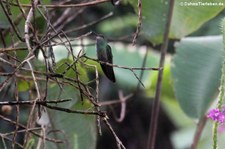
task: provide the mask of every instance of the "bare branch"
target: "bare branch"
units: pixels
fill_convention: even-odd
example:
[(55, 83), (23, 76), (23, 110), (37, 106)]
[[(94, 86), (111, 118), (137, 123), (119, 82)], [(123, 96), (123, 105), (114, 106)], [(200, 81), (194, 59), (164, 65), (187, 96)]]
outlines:
[[(49, 8), (68, 8), (81, 7), (85, 7), (99, 4), (107, 2), (109, 2), (109, 0), (98, 0), (94, 1), (88, 2), (76, 4), (65, 4), (59, 5), (61, 4), (57, 5), (37, 5), (37, 7), (41, 7), (43, 6)], [(30, 4), (20, 4), (21, 7), (32, 7), (32, 5)], [(14, 6), (18, 6), (17, 4), (13, 3), (9, 3), (9, 4)], [(4, 0), (3, 0), (3, 2), (7, 2)]]

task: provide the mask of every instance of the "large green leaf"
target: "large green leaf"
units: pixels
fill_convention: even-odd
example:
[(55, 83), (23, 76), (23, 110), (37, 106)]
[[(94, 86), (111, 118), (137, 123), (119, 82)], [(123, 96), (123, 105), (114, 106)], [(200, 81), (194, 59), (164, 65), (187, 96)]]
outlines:
[[(191, 2), (183, 0), (175, 0), (174, 10), (171, 27), (170, 37), (173, 38), (181, 38), (195, 31), (200, 28), (203, 24), (209, 20), (214, 17), (225, 8), (225, 5), (221, 5), (223, 1), (219, 0), (205, 0), (201, 1), (197, 0), (192, 0)], [(205, 4), (217, 4), (215, 3), (219, 4), (215, 6), (208, 6)]]
[(194, 118), (198, 118), (202, 116), (206, 111), (208, 107), (210, 102), (212, 102), (216, 93), (217, 92), (220, 80), (223, 55), (222, 47), (223, 49), (222, 40), (222, 36), (209, 36), (207, 37), (201, 37), (185, 38), (180, 41), (176, 46), (177, 52), (174, 57), (172, 66), (171, 71), (173, 79), (175, 95), (183, 110), (188, 116)]
[[(200, 0), (192, 0), (191, 2), (182, 0), (175, 0), (174, 8), (171, 27), (170, 38), (181, 38), (195, 31), (201, 27), (204, 23), (214, 17), (225, 8), (225, 5), (221, 6), (205, 6), (201, 5), (197, 6), (189, 6), (187, 5), (191, 3), (194, 4), (199, 4)], [(168, 12), (169, 0), (158, 0), (160, 1), (152, 0), (142, 0), (142, 11), (143, 17), (142, 26), (143, 32), (150, 40), (152, 42), (157, 44), (162, 42), (162, 39), (166, 21), (167, 14)], [(200, 2), (202, 3), (206, 2), (209, 3), (222, 3), (221, 0), (204, 0)], [(129, 1), (136, 10), (137, 12), (137, 0), (131, 0)]]
[[(96, 132), (95, 117), (93, 116), (84, 115), (72, 114), (61, 112), (55, 111), (51, 111), (50, 114), (51, 117), (54, 121), (54, 125), (55, 129), (60, 130), (62, 130), (57, 132), (52, 132), (56, 134), (51, 134), (48, 136), (57, 136), (57, 139), (61, 139), (65, 141), (66, 139), (66, 143), (57, 145), (61, 148), (66, 148), (70, 145), (70, 148), (79, 149), (95, 149), (97, 136)], [(57, 144), (48, 142), (47, 144), (47, 148), (50, 149), (55, 149)]]
[[(48, 149), (55, 149), (56, 147), (61, 148), (87, 149), (95, 149), (97, 136), (95, 135), (97, 134), (96, 129), (95, 116), (80, 114), (69, 113), (60, 111), (53, 110), (49, 110), (48, 112), (51, 123), (51, 129), (56, 130), (60, 130), (58, 131), (53, 131), (49, 133), (47, 137), (63, 140), (66, 142), (64, 143), (58, 144), (50, 142), (46, 142), (46, 145)], [(79, 95), (78, 90), (77, 92), (75, 88), (68, 86), (64, 86), (62, 91), (60, 95), (60, 89), (59, 87), (55, 85), (51, 85), (50, 87), (48, 96), (49, 100), (52, 99), (64, 98), (69, 98), (73, 99), (70, 102), (57, 104), (57, 106), (77, 110), (85, 110), (83, 111), (91, 110), (91, 104), (88, 100), (84, 100), (83, 104), (77, 100), (77, 99)]]

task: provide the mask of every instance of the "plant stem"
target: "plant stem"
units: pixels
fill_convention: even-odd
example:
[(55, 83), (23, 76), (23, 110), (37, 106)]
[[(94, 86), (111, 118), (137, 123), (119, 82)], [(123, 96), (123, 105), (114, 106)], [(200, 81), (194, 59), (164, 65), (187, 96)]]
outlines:
[[(223, 100), (225, 97), (225, 59), (224, 57), (222, 69), (221, 81), (219, 91), (219, 100), (217, 104), (217, 106), (220, 110), (222, 108)], [(213, 127), (213, 147), (212, 147), (213, 149), (217, 149), (217, 136), (218, 122), (214, 122)], [(225, 55), (225, 18), (224, 18), (221, 23), (222, 23), (222, 27), (223, 39), (224, 55)]]
[(207, 117), (205, 116), (203, 116), (198, 123), (194, 138), (190, 149), (196, 149), (197, 147), (198, 142), (200, 138), (204, 127), (207, 121)]
[[(162, 83), (163, 73), (163, 69), (161, 69), (158, 74), (157, 85), (156, 89), (155, 98), (153, 102), (153, 106), (151, 116), (149, 132), (147, 148), (150, 149), (154, 149), (155, 145), (155, 140), (156, 136), (158, 119), (160, 103), (160, 96)], [(173, 10), (174, 4), (174, 0), (170, 0), (169, 6), (169, 10), (166, 23), (165, 26), (164, 36), (163, 39), (163, 43), (161, 47), (161, 51), (160, 62), (159, 67), (162, 68), (164, 67), (165, 57), (167, 52), (168, 44), (168, 40), (169, 33), (172, 17)]]

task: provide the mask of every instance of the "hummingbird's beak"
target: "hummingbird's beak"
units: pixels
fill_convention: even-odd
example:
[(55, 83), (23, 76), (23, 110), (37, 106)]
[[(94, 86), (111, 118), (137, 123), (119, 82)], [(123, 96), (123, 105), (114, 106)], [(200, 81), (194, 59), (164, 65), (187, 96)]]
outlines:
[(101, 34), (97, 34), (96, 32), (92, 31), (90, 32), (96, 36), (96, 39), (100, 37), (102, 38), (106, 38)]
[(96, 32), (92, 31), (90, 32), (96, 36), (99, 36)]

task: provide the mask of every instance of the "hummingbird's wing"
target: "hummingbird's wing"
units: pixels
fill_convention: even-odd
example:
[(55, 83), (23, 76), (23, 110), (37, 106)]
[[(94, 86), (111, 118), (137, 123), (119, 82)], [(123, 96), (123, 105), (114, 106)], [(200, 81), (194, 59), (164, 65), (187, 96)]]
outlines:
[[(117, 81), (115, 79), (114, 70), (113, 72), (113, 67), (105, 64), (101, 64), (102, 69), (106, 76), (113, 82)], [(107, 61), (109, 63), (113, 64), (113, 58), (111, 48), (108, 44), (106, 47)]]
[(107, 56), (109, 63), (113, 64), (113, 57), (111, 49), (112, 48), (108, 45), (107, 44), (106, 49)]

